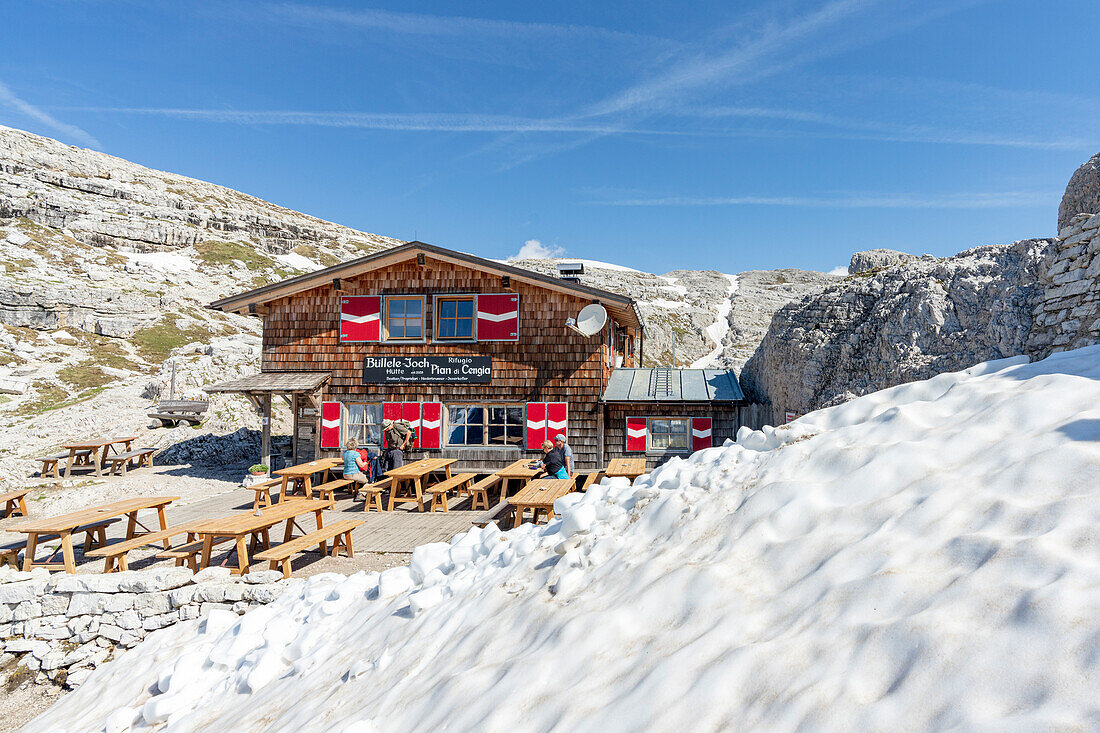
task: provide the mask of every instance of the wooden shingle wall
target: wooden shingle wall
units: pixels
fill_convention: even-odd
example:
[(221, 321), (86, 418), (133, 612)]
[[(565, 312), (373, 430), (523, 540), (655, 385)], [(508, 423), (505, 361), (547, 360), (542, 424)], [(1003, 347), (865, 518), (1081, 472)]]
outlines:
[[(711, 404), (675, 404), (642, 403), (634, 405), (614, 404), (606, 405), (605, 448), (607, 459), (641, 457), (641, 452), (626, 452), (626, 417), (712, 417), (712, 445), (721, 446), (726, 439), (734, 439), (739, 426), (739, 406), (719, 403)], [(646, 455), (647, 467), (653, 469), (668, 459), (669, 455)]]
[[(500, 276), (429, 259), (420, 267), (412, 260), (341, 281), (341, 291), (330, 284), (269, 303), (264, 322), (262, 370), (266, 372), (293, 371), (323, 371), (332, 374), (324, 399), (354, 402), (438, 401), (448, 405), (466, 402), (519, 404), (531, 401), (566, 401), (569, 406), (568, 426), (578, 468), (596, 468), (598, 402), (606, 378), (600, 361), (602, 336), (587, 338), (565, 327), (566, 318), (575, 317), (588, 300), (515, 281), (508, 290), (502, 287)], [(339, 299), (344, 296), (426, 294), (426, 334), (433, 333), (431, 295), (512, 292), (519, 294), (519, 342), (485, 342), (466, 344), (434, 343), (339, 343), (340, 322)], [(361, 380), (364, 356), (405, 356), (409, 355), (490, 355), (493, 361), (492, 384), (365, 385)], [(422, 450), (417, 458), (437, 454)]]

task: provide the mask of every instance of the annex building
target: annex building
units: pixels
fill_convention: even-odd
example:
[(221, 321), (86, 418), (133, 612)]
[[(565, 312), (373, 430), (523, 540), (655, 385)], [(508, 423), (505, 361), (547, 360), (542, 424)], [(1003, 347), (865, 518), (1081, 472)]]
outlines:
[[(421, 242), (411, 243), (219, 300), (210, 308), (263, 318), (262, 373), (206, 388), (210, 391), (248, 394), (269, 418), (273, 397), (285, 398), (294, 413), (294, 462), (337, 453), (348, 436), (366, 447), (380, 447), (382, 419), (408, 419), (419, 435), (410, 458), (455, 457), (463, 469), (493, 468), (537, 452), (543, 439), (566, 433), (579, 469), (601, 467), (612, 458), (645, 455), (650, 468), (672, 455), (685, 455), (735, 436), (745, 400), (732, 370), (644, 368), (644, 327), (635, 301), (623, 295)], [(266, 420), (264, 455), (269, 455)]]

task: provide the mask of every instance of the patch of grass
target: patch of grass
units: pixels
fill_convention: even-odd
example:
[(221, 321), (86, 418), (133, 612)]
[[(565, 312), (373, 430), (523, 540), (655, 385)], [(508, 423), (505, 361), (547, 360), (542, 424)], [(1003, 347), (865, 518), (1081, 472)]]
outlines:
[(37, 380), (32, 384), (37, 395), (33, 400), (23, 403), (15, 413), (19, 415), (24, 416), (38, 415), (63, 406), (70, 397), (70, 393), (59, 386), (43, 381)]
[(65, 367), (58, 371), (58, 377), (63, 381), (81, 390), (87, 390), (103, 386), (109, 383), (112, 378), (101, 370), (94, 360), (88, 360)]
[(251, 246), (237, 242), (206, 241), (193, 245), (202, 264), (221, 267), (231, 266), (235, 260), (243, 262), (249, 270), (255, 271), (276, 268), (277, 262), (268, 256), (261, 253)]
[(315, 262), (319, 263), (324, 267), (328, 267), (337, 264), (341, 261), (339, 257), (313, 244), (303, 244), (296, 247), (292, 250), (294, 253), (308, 258)]
[(194, 342), (207, 342), (214, 334), (204, 323), (196, 323), (182, 330), (175, 324), (180, 315), (169, 313), (153, 325), (138, 331), (131, 337), (131, 341), (143, 358), (154, 364), (161, 364), (170, 356), (173, 349)]

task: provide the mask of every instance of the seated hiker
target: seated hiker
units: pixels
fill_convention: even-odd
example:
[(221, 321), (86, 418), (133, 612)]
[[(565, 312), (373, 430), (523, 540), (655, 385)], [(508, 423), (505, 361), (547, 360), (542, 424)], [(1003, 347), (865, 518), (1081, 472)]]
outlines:
[[(370, 479), (367, 474), (369, 467), (359, 451), (357, 442), (355, 438), (348, 438), (345, 442), (343, 478), (354, 481), (358, 484), (365, 485), (370, 483)], [(358, 486), (355, 487), (354, 496), (358, 499)]]
[(566, 471), (564, 457), (561, 451), (556, 448), (549, 440), (545, 440), (541, 446), (544, 455), (541, 461), (542, 469), (545, 473), (547, 478), (566, 479), (569, 477)]

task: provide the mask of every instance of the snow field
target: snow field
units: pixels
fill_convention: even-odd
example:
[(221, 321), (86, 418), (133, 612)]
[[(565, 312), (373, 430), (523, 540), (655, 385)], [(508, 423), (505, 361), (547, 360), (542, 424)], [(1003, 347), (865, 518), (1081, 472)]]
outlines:
[(493, 526), (419, 548), (409, 566), (369, 575), (317, 576), (290, 587), (275, 603), (238, 617), (227, 612), (155, 633), (128, 654), (96, 670), (85, 684), (27, 727), (27, 731), (238, 730), (426, 731), (431, 730), (681, 730), (756, 729), (880, 730), (1094, 728), (1100, 722), (1100, 346), (1029, 363), (1013, 358), (887, 390), (762, 431), (741, 430), (735, 443), (674, 460), (633, 483), (615, 479), (558, 501), (559, 520), (502, 533)]

